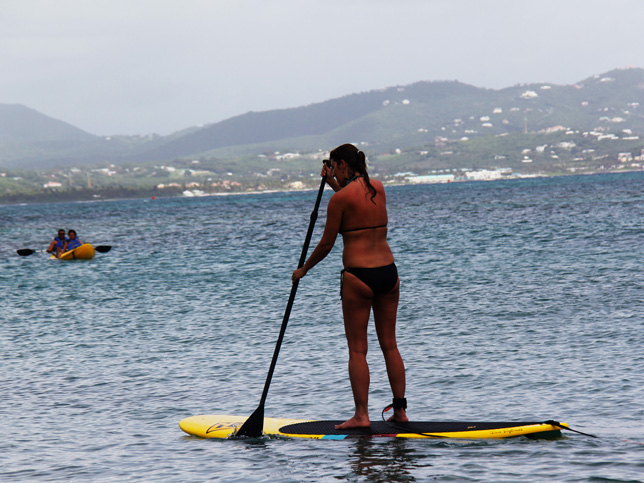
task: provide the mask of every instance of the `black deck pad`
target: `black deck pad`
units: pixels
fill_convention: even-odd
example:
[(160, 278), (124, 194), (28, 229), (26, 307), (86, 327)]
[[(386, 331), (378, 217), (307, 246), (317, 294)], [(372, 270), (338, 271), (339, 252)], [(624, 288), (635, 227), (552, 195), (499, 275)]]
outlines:
[(426, 434), (452, 432), (485, 430), (542, 424), (541, 422), (410, 422), (406, 423), (375, 421), (371, 421), (370, 428), (359, 428), (336, 430), (334, 426), (345, 422), (339, 419), (334, 421), (317, 421), (293, 424), (284, 426), (279, 429), (280, 433), (289, 434), (314, 435), (354, 435), (358, 436), (365, 435), (389, 435), (409, 433), (421, 433)]

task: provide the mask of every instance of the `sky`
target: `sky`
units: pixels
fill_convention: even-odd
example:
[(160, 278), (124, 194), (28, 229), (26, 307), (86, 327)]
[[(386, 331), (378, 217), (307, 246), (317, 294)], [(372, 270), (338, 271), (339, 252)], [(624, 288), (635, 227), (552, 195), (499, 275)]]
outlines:
[(213, 123), (248, 112), (297, 107), (352, 94), (422, 81), (456, 80), (479, 87), (498, 89), (524, 83), (571, 84), (616, 68), (644, 67), (644, 0), (125, 0), (0, 0), (0, 104), (21, 104), (96, 135), (121, 135), (168, 134), (193, 126)]

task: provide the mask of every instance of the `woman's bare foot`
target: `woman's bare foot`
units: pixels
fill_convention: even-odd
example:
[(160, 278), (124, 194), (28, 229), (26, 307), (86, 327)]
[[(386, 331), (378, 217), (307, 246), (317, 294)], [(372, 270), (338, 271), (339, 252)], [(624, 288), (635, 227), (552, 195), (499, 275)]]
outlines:
[(335, 429), (363, 428), (367, 428), (370, 427), (370, 422), (368, 418), (359, 418), (355, 416), (350, 419), (339, 425), (334, 425)]
[(393, 415), (386, 421), (395, 422), (399, 422), (403, 423), (409, 421), (405, 410), (405, 409), (400, 408), (402, 409), (395, 409)]

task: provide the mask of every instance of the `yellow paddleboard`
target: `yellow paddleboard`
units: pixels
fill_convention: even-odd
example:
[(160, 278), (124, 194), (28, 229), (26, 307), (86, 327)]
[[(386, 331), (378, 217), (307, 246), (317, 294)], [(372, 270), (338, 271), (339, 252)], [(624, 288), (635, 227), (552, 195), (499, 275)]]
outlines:
[[(335, 430), (334, 426), (342, 421), (324, 421), (264, 418), (264, 435), (292, 438), (325, 439), (343, 439), (361, 437), (431, 438), (490, 439), (496, 439), (522, 436), (551, 439), (561, 436), (560, 427), (542, 422), (416, 422), (400, 423), (380, 421), (372, 421), (370, 428)], [(230, 438), (243, 424), (248, 417), (242, 416), (218, 415), (200, 415), (186, 418), (179, 422), (180, 428), (186, 433), (204, 438)], [(564, 423), (560, 423), (564, 427), (568, 426)]]

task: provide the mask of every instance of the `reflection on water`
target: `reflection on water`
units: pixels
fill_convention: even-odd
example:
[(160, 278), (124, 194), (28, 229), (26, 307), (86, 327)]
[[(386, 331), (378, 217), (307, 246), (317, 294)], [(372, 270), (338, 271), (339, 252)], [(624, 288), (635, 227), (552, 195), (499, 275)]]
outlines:
[(381, 482), (404, 482), (417, 481), (410, 471), (421, 466), (433, 466), (428, 464), (419, 465), (416, 450), (410, 446), (410, 441), (395, 438), (378, 441), (371, 438), (358, 438), (355, 443), (352, 452), (347, 456), (355, 476), (366, 481)]

